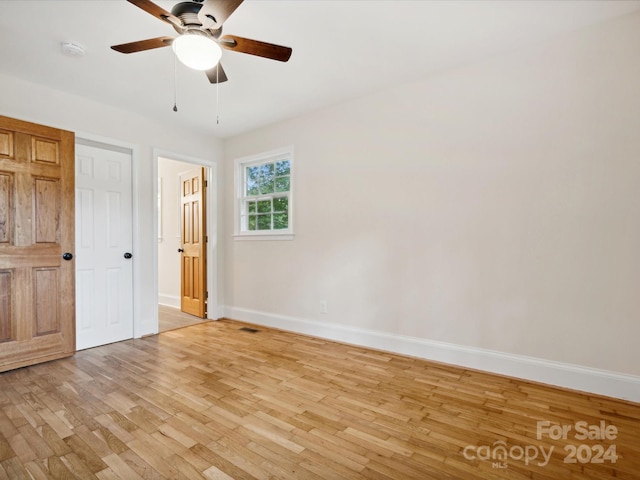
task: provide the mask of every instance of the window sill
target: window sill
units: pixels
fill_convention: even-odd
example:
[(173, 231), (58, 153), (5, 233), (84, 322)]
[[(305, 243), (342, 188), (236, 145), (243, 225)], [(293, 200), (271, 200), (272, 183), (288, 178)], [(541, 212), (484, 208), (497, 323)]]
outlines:
[(294, 239), (294, 234), (290, 233), (273, 233), (250, 233), (234, 234), (233, 236), (235, 241), (290, 241)]

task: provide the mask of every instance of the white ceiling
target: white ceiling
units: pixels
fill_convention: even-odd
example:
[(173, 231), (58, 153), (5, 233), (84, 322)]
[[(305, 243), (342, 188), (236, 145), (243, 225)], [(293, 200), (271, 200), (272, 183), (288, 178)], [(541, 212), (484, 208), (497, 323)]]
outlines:
[[(174, 59), (170, 47), (127, 55), (110, 50), (111, 45), (176, 33), (169, 25), (123, 0), (0, 0), (0, 72), (133, 111), (170, 125), (178, 125), (224, 138), (306, 112), (380, 90), (499, 53), (542, 42), (577, 29), (640, 9), (640, 0), (532, 1), (340, 0), (246, 0), (225, 23), (223, 32), (292, 47), (293, 55), (287, 64), (229, 51), (223, 53), (222, 63), (230, 80), (219, 87), (210, 84), (203, 73), (192, 71), (178, 63), (177, 72), (178, 113), (173, 112), (174, 92)], [(83, 58), (64, 56), (60, 50), (63, 40), (81, 44), (87, 52)], [(169, 11), (176, 1), (160, 0), (155, 3)], [(220, 125), (215, 123), (219, 111)]]

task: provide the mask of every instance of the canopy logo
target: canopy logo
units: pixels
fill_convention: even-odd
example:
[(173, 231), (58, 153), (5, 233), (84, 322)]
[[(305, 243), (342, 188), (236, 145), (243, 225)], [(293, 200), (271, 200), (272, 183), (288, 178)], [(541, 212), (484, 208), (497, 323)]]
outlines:
[(466, 446), (463, 451), (463, 456), (468, 460), (472, 460), (477, 459), (485, 461), (491, 461), (494, 468), (508, 468), (508, 460), (524, 461), (525, 465), (529, 465), (533, 461), (540, 457), (542, 459), (536, 464), (540, 466), (545, 466), (549, 463), (554, 447), (550, 446), (547, 451), (543, 446), (539, 447), (532, 445), (523, 446), (515, 445), (508, 448), (506, 442), (501, 440), (494, 442), (492, 446)]
[[(563, 459), (564, 463), (598, 464), (611, 463), (616, 463), (618, 458), (615, 444), (599, 443), (605, 441), (611, 441), (617, 439), (618, 431), (616, 425), (608, 424), (603, 420), (596, 424), (591, 424), (586, 421), (579, 421), (572, 424), (560, 424), (545, 420), (537, 422), (536, 439), (542, 441), (546, 440), (589, 441), (589, 443), (568, 443), (564, 448), (565, 455)], [(556, 447), (552, 445), (515, 445), (509, 446), (505, 441), (499, 440), (490, 445), (475, 446), (469, 445), (463, 449), (464, 459), (471, 460), (491, 461), (493, 468), (508, 468), (509, 461), (522, 461), (525, 465), (534, 464), (544, 467), (548, 464)]]

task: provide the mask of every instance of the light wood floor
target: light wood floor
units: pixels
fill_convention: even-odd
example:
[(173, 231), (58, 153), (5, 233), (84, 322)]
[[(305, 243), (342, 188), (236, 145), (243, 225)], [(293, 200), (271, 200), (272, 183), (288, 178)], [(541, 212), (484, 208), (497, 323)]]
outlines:
[(208, 320), (184, 313), (180, 309), (164, 305), (158, 305), (158, 318), (159, 322), (158, 326), (161, 333), (167, 331), (194, 325)]
[[(132, 340), (78, 352), (74, 357), (0, 374), (0, 478), (5, 479), (242, 479), (549, 479), (640, 478), (640, 405), (556, 389), (492, 375), (258, 327), (258, 332), (243, 331), (241, 322), (226, 321), (208, 322), (142, 339)], [(567, 440), (536, 439), (537, 421), (574, 426), (579, 421), (616, 427), (616, 439), (578, 441), (571, 432)], [(600, 463), (565, 463), (567, 445), (575, 445), (584, 461), (596, 445), (616, 447), (617, 461)], [(477, 458), (503, 444), (512, 452), (504, 463)], [(526, 464), (523, 452), (554, 448), (547, 466), (539, 466), (542, 456)]]

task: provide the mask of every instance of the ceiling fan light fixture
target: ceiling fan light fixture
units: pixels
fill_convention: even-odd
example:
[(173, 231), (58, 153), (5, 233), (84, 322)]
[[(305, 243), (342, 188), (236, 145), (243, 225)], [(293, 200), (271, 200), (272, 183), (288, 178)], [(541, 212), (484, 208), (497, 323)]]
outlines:
[(173, 51), (181, 62), (188, 67), (193, 69), (202, 71), (211, 69), (218, 63), (222, 55), (222, 51), (219, 45), (212, 39), (206, 36), (195, 33), (186, 33), (176, 38), (172, 43)]

